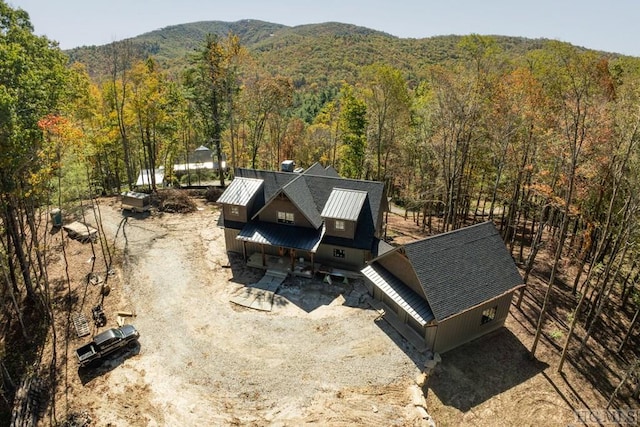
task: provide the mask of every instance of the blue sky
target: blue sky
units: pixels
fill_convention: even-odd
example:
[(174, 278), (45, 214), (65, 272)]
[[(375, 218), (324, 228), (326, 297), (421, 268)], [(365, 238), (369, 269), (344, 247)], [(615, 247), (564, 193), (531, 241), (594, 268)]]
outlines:
[(419, 38), (438, 35), (478, 33), (555, 39), (594, 49), (640, 56), (640, 0), (544, 0), (530, 1), (508, 0), (318, 0), (110, 0), (4, 0), (15, 8), (22, 8), (28, 12), (37, 33), (58, 41), (63, 49), (84, 45), (100, 45), (171, 25), (207, 20), (236, 21), (242, 19), (257, 19), (291, 26), (332, 21), (355, 24), (386, 32), (396, 36)]

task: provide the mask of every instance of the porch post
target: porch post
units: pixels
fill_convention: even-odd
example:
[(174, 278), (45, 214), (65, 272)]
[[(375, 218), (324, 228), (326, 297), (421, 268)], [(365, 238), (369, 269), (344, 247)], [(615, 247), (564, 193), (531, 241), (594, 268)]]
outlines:
[(262, 244), (260, 245), (261, 249), (262, 261), (262, 266), (265, 267), (266, 267), (266, 258), (264, 249), (264, 245)]

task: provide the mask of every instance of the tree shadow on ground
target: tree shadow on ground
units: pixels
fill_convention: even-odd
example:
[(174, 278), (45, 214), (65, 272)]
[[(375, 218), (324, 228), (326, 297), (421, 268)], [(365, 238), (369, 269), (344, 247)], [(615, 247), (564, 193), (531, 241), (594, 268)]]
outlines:
[(442, 362), (429, 379), (428, 387), (440, 400), (445, 405), (454, 407), (464, 412), (524, 382), (538, 374), (548, 367), (546, 363), (530, 359), (528, 351), (513, 333), (506, 328), (502, 328), (496, 331), (448, 352), (442, 355)]
[(83, 386), (87, 384), (96, 378), (101, 376), (113, 370), (124, 363), (128, 359), (140, 353), (141, 347), (139, 341), (133, 341), (129, 345), (104, 359), (90, 366), (78, 368), (78, 374)]
[(127, 209), (122, 209), (121, 214), (122, 212), (122, 217), (131, 218), (138, 220), (143, 220), (151, 216), (151, 214), (149, 210), (139, 212)]

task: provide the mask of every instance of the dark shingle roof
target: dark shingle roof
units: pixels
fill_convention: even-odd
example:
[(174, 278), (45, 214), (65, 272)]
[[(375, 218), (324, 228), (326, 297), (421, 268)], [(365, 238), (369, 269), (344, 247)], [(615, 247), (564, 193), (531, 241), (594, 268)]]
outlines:
[(291, 181), (300, 176), (297, 174), (272, 171), (257, 170), (251, 169), (237, 168), (235, 171), (235, 177), (242, 177), (260, 179), (264, 180), (264, 185), (263, 189), (264, 193), (264, 200), (269, 200), (287, 184)]
[(307, 184), (303, 177), (299, 174), (298, 178), (293, 180), (283, 187), (283, 191), (289, 199), (303, 214), (316, 229), (322, 225), (323, 220), (319, 213), (311, 193)]
[(325, 176), (337, 178), (341, 178), (337, 171), (331, 166), (324, 167), (319, 163), (317, 162), (302, 172), (302, 174), (320, 176)]
[(440, 321), (498, 296), (522, 284), (522, 279), (493, 222), (486, 222), (407, 244), (403, 248), (408, 258), (412, 264), (436, 319)]
[[(285, 194), (291, 199), (312, 224), (318, 224), (315, 218), (324, 208), (334, 188), (367, 192), (367, 196), (358, 219), (355, 238), (353, 240), (334, 238), (327, 236), (326, 241), (348, 247), (355, 247), (370, 250), (374, 243), (380, 212), (384, 207), (384, 184), (380, 182), (339, 178), (333, 176), (332, 169), (324, 169), (330, 174), (326, 176), (307, 174), (299, 174), (238, 168), (235, 172), (236, 177), (243, 177), (260, 179), (264, 181), (263, 190), (264, 198), (256, 198), (256, 203), (263, 199), (266, 204), (287, 186)], [(300, 190), (305, 193), (297, 194), (294, 189)], [(313, 205), (309, 202), (313, 201)]]

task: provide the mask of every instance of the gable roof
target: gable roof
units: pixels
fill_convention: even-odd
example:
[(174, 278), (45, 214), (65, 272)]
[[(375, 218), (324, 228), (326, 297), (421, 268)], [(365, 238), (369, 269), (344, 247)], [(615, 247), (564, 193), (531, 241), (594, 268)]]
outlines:
[(263, 194), (264, 192), (264, 200), (269, 200), (287, 184), (301, 175), (292, 173), (258, 170), (251, 169), (237, 168), (235, 171), (235, 177), (239, 177), (260, 179), (264, 181)]
[[(334, 169), (324, 169), (330, 175), (296, 174), (292, 173), (238, 168), (235, 172), (235, 177), (262, 179), (264, 183), (262, 189), (265, 205), (281, 192), (285, 193), (312, 224), (318, 224), (322, 222), (320, 215), (328, 201), (334, 188), (366, 192), (367, 196), (361, 210), (361, 215), (358, 219), (354, 240), (329, 236), (324, 237), (326, 243), (371, 250), (374, 244), (375, 237), (381, 214), (387, 204), (384, 195), (384, 186), (382, 182), (340, 178), (333, 176)], [(300, 194), (294, 190), (301, 190)]]
[(264, 181), (260, 179), (236, 177), (227, 188), (222, 195), (218, 198), (217, 202), (220, 203), (235, 205), (246, 206), (262, 186)]
[(302, 174), (324, 176), (325, 174), (325, 170), (320, 163), (317, 162), (302, 172)]
[(405, 245), (402, 249), (412, 264), (435, 317), (439, 322), (514, 289), (522, 284), (522, 279), (512, 258), (494, 224), (489, 221), (435, 236)]
[[(312, 195), (306, 182), (300, 175), (298, 178), (293, 180), (283, 187), (282, 191), (316, 229), (317, 229), (322, 225), (323, 220), (318, 211)], [(269, 202), (264, 205), (267, 206)]]
[(338, 188), (334, 188), (324, 206), (321, 216), (325, 218), (332, 218), (342, 220), (357, 221), (367, 196), (366, 191), (354, 190), (350, 190)]
[(321, 176), (328, 176), (337, 178), (341, 178), (337, 171), (331, 166), (327, 166), (325, 169), (320, 163), (317, 162), (302, 172), (302, 174)]

